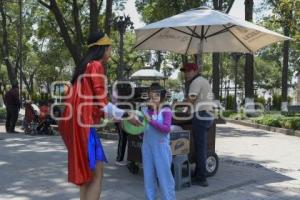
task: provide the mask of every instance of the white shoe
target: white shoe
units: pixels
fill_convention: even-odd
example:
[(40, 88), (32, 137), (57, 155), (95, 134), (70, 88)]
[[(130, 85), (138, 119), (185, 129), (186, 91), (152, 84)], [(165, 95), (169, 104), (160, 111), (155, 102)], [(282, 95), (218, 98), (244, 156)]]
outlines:
[(116, 161), (115, 164), (121, 166), (126, 166), (127, 164), (127, 162), (125, 161)]

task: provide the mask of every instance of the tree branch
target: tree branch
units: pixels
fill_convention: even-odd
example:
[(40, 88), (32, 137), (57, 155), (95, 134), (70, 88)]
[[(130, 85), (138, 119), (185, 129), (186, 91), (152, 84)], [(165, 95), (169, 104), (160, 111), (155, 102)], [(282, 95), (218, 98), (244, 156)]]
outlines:
[(51, 5), (49, 5), (43, 1), (42, 0), (38, 0), (38, 4), (39, 3), (50, 10), (51, 9)]
[(105, 25), (104, 29), (106, 34), (109, 36), (110, 36), (111, 29), (111, 25), (112, 11), (112, 0), (107, 0), (106, 3), (105, 21)]
[(228, 7), (225, 12), (226, 12), (227, 15), (230, 11), (233, 5), (234, 1), (235, 0), (231, 0), (228, 4)]
[(98, 16), (99, 14), (103, 4), (103, 0), (100, 0), (100, 2), (97, 10)]
[(50, 6), (47, 7), (54, 15), (57, 23), (60, 29), (60, 34), (64, 41), (76, 65), (78, 65), (80, 61), (81, 57), (81, 53), (76, 46), (72, 41), (69, 33), (67, 27), (67, 23), (66, 25), (65, 19), (62, 14), (61, 11), (58, 6), (56, 0), (50, 0)]
[(115, 60), (112, 56), (111, 59), (115, 64), (119, 65), (119, 63), (116, 59)]

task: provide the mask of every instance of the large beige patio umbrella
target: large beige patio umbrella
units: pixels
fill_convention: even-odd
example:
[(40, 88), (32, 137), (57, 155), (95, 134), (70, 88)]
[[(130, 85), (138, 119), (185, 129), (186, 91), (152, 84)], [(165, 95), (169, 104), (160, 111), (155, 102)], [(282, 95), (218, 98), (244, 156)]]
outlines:
[(262, 48), (270, 44), (281, 41), (286, 40), (291, 38), (284, 36), (272, 31), (244, 20), (240, 19), (206, 7), (200, 7), (162, 20), (145, 26), (136, 30), (136, 38), (135, 49), (171, 51), (181, 54), (197, 54), (203, 52), (232, 52), (253, 53)]

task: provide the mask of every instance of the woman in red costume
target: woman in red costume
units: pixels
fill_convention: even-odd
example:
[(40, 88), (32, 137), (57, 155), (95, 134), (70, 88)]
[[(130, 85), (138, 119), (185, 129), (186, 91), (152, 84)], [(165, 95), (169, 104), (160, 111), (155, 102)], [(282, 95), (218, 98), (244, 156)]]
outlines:
[(107, 89), (104, 74), (104, 65), (109, 61), (111, 50), (111, 40), (103, 33), (99, 32), (90, 34), (88, 41), (88, 50), (86, 55), (78, 66), (76, 66), (71, 82), (71, 87), (69, 88), (65, 98), (65, 108), (62, 119), (59, 124), (60, 132), (68, 151), (68, 181), (77, 185), (80, 187), (80, 200), (99, 200), (101, 191), (101, 186), (103, 174), (103, 162), (107, 162), (99, 137), (96, 133), (94, 126), (99, 124), (105, 113), (111, 117), (118, 119), (130, 116), (129, 121), (135, 125), (141, 125), (136, 117), (120, 109), (108, 102), (107, 97)]

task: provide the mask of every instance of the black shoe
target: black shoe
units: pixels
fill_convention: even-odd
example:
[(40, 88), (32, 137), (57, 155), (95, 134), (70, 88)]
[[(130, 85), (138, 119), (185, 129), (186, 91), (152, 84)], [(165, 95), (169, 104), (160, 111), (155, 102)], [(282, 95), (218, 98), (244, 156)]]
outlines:
[(192, 178), (192, 185), (196, 185), (204, 187), (208, 187), (209, 185), (206, 178), (198, 178), (194, 177), (196, 178)]

